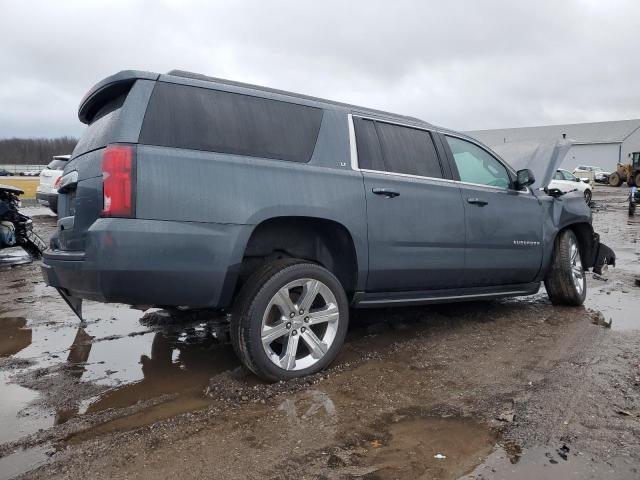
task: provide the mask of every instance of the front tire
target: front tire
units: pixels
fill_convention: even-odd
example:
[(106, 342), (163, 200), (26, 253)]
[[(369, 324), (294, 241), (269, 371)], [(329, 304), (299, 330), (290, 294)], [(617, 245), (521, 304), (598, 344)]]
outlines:
[(285, 259), (268, 263), (253, 273), (242, 288), (234, 304), (231, 319), (231, 338), (235, 351), (244, 365), (262, 379), (269, 381), (287, 380), (315, 373), (327, 367), (336, 357), (344, 341), (348, 325), (348, 301), (342, 285), (333, 274), (319, 265), (293, 259)]
[(592, 197), (592, 193), (591, 190), (588, 189), (584, 191), (584, 196), (586, 204), (589, 205), (591, 201)]
[(619, 173), (615, 172), (614, 172), (610, 175), (609, 180), (609, 184), (614, 187), (618, 187), (622, 185), (622, 180)]
[(586, 296), (586, 276), (582, 266), (579, 243), (574, 232), (570, 230), (563, 230), (555, 240), (550, 268), (546, 275), (544, 283), (551, 302), (555, 305), (565, 305), (578, 306), (583, 304)]

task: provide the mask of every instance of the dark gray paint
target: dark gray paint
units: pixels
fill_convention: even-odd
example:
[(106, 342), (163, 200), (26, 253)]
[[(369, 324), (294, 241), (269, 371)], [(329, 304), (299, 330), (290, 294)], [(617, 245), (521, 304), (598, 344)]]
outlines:
[[(122, 107), (100, 133), (100, 141), (82, 142), (64, 172), (78, 171), (77, 190), (60, 195), (61, 230), (53, 241), (55, 248), (44, 257), (43, 270), (47, 283), (81, 298), (163, 306), (226, 307), (231, 302), (245, 248), (252, 231), (264, 220), (289, 216), (332, 220), (343, 226), (352, 236), (357, 259), (357, 280), (354, 304), (371, 305), (410, 303), (524, 294), (536, 290), (548, 267), (553, 242), (560, 228), (579, 223), (590, 226), (590, 214), (583, 201), (568, 197), (556, 200), (539, 192), (488, 191), (456, 181), (456, 171), (438, 133), (452, 133), (419, 120), (252, 86), (138, 72), (124, 72), (102, 82), (91, 91), (104, 92), (113, 82), (137, 80)], [(137, 145), (136, 219), (98, 218), (102, 206), (101, 147), (114, 141), (137, 144), (147, 104), (155, 83), (153, 79), (271, 98), (325, 109), (317, 141), (309, 164), (191, 150), (144, 145)], [(447, 179), (433, 179), (359, 171), (351, 168), (348, 113), (427, 129), (435, 133), (436, 146)], [(480, 208), (466, 203), (469, 194), (487, 196), (490, 204)], [(401, 196), (392, 199), (373, 194), (373, 188), (397, 189)], [(513, 248), (513, 240), (541, 241), (541, 246)], [(82, 146), (91, 143), (101, 146), (85, 153)], [(91, 108), (91, 94), (82, 101), (85, 109)]]

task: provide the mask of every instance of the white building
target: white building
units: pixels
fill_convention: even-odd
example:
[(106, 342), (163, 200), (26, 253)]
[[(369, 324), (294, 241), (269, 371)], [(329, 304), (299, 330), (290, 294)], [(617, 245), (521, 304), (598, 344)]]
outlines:
[(577, 165), (591, 165), (598, 166), (608, 171), (615, 171), (618, 162), (630, 163), (629, 153), (640, 151), (640, 119), (628, 120), (588, 123), (543, 126), (471, 131), (465, 132), (491, 147), (504, 143), (526, 141), (541, 141), (566, 138), (574, 143), (565, 158), (561, 166), (572, 171)]

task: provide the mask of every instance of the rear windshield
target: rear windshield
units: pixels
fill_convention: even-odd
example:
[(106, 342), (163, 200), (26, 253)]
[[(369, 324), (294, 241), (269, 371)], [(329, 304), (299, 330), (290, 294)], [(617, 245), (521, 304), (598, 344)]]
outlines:
[(47, 166), (48, 169), (53, 170), (63, 170), (67, 162), (66, 160), (54, 159), (54, 160), (50, 162)]
[(299, 162), (308, 162), (312, 155), (317, 139), (323, 113), (322, 109), (269, 99), (202, 88), (158, 82), (149, 103), (140, 135), (140, 143), (146, 144), (275, 159)]
[(118, 117), (118, 112), (124, 103), (129, 91), (127, 91), (114, 97), (105, 99), (103, 104), (99, 108), (84, 132), (74, 150), (72, 158), (82, 153), (97, 149), (105, 146), (110, 140), (113, 129), (116, 124)]

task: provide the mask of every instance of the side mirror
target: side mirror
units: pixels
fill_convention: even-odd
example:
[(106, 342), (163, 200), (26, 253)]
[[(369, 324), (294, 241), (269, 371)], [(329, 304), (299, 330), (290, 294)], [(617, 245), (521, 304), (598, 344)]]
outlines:
[(528, 169), (523, 169), (518, 171), (517, 172), (517, 176), (516, 185), (518, 189), (524, 188), (534, 183), (535, 183), (535, 177), (532, 171)]

